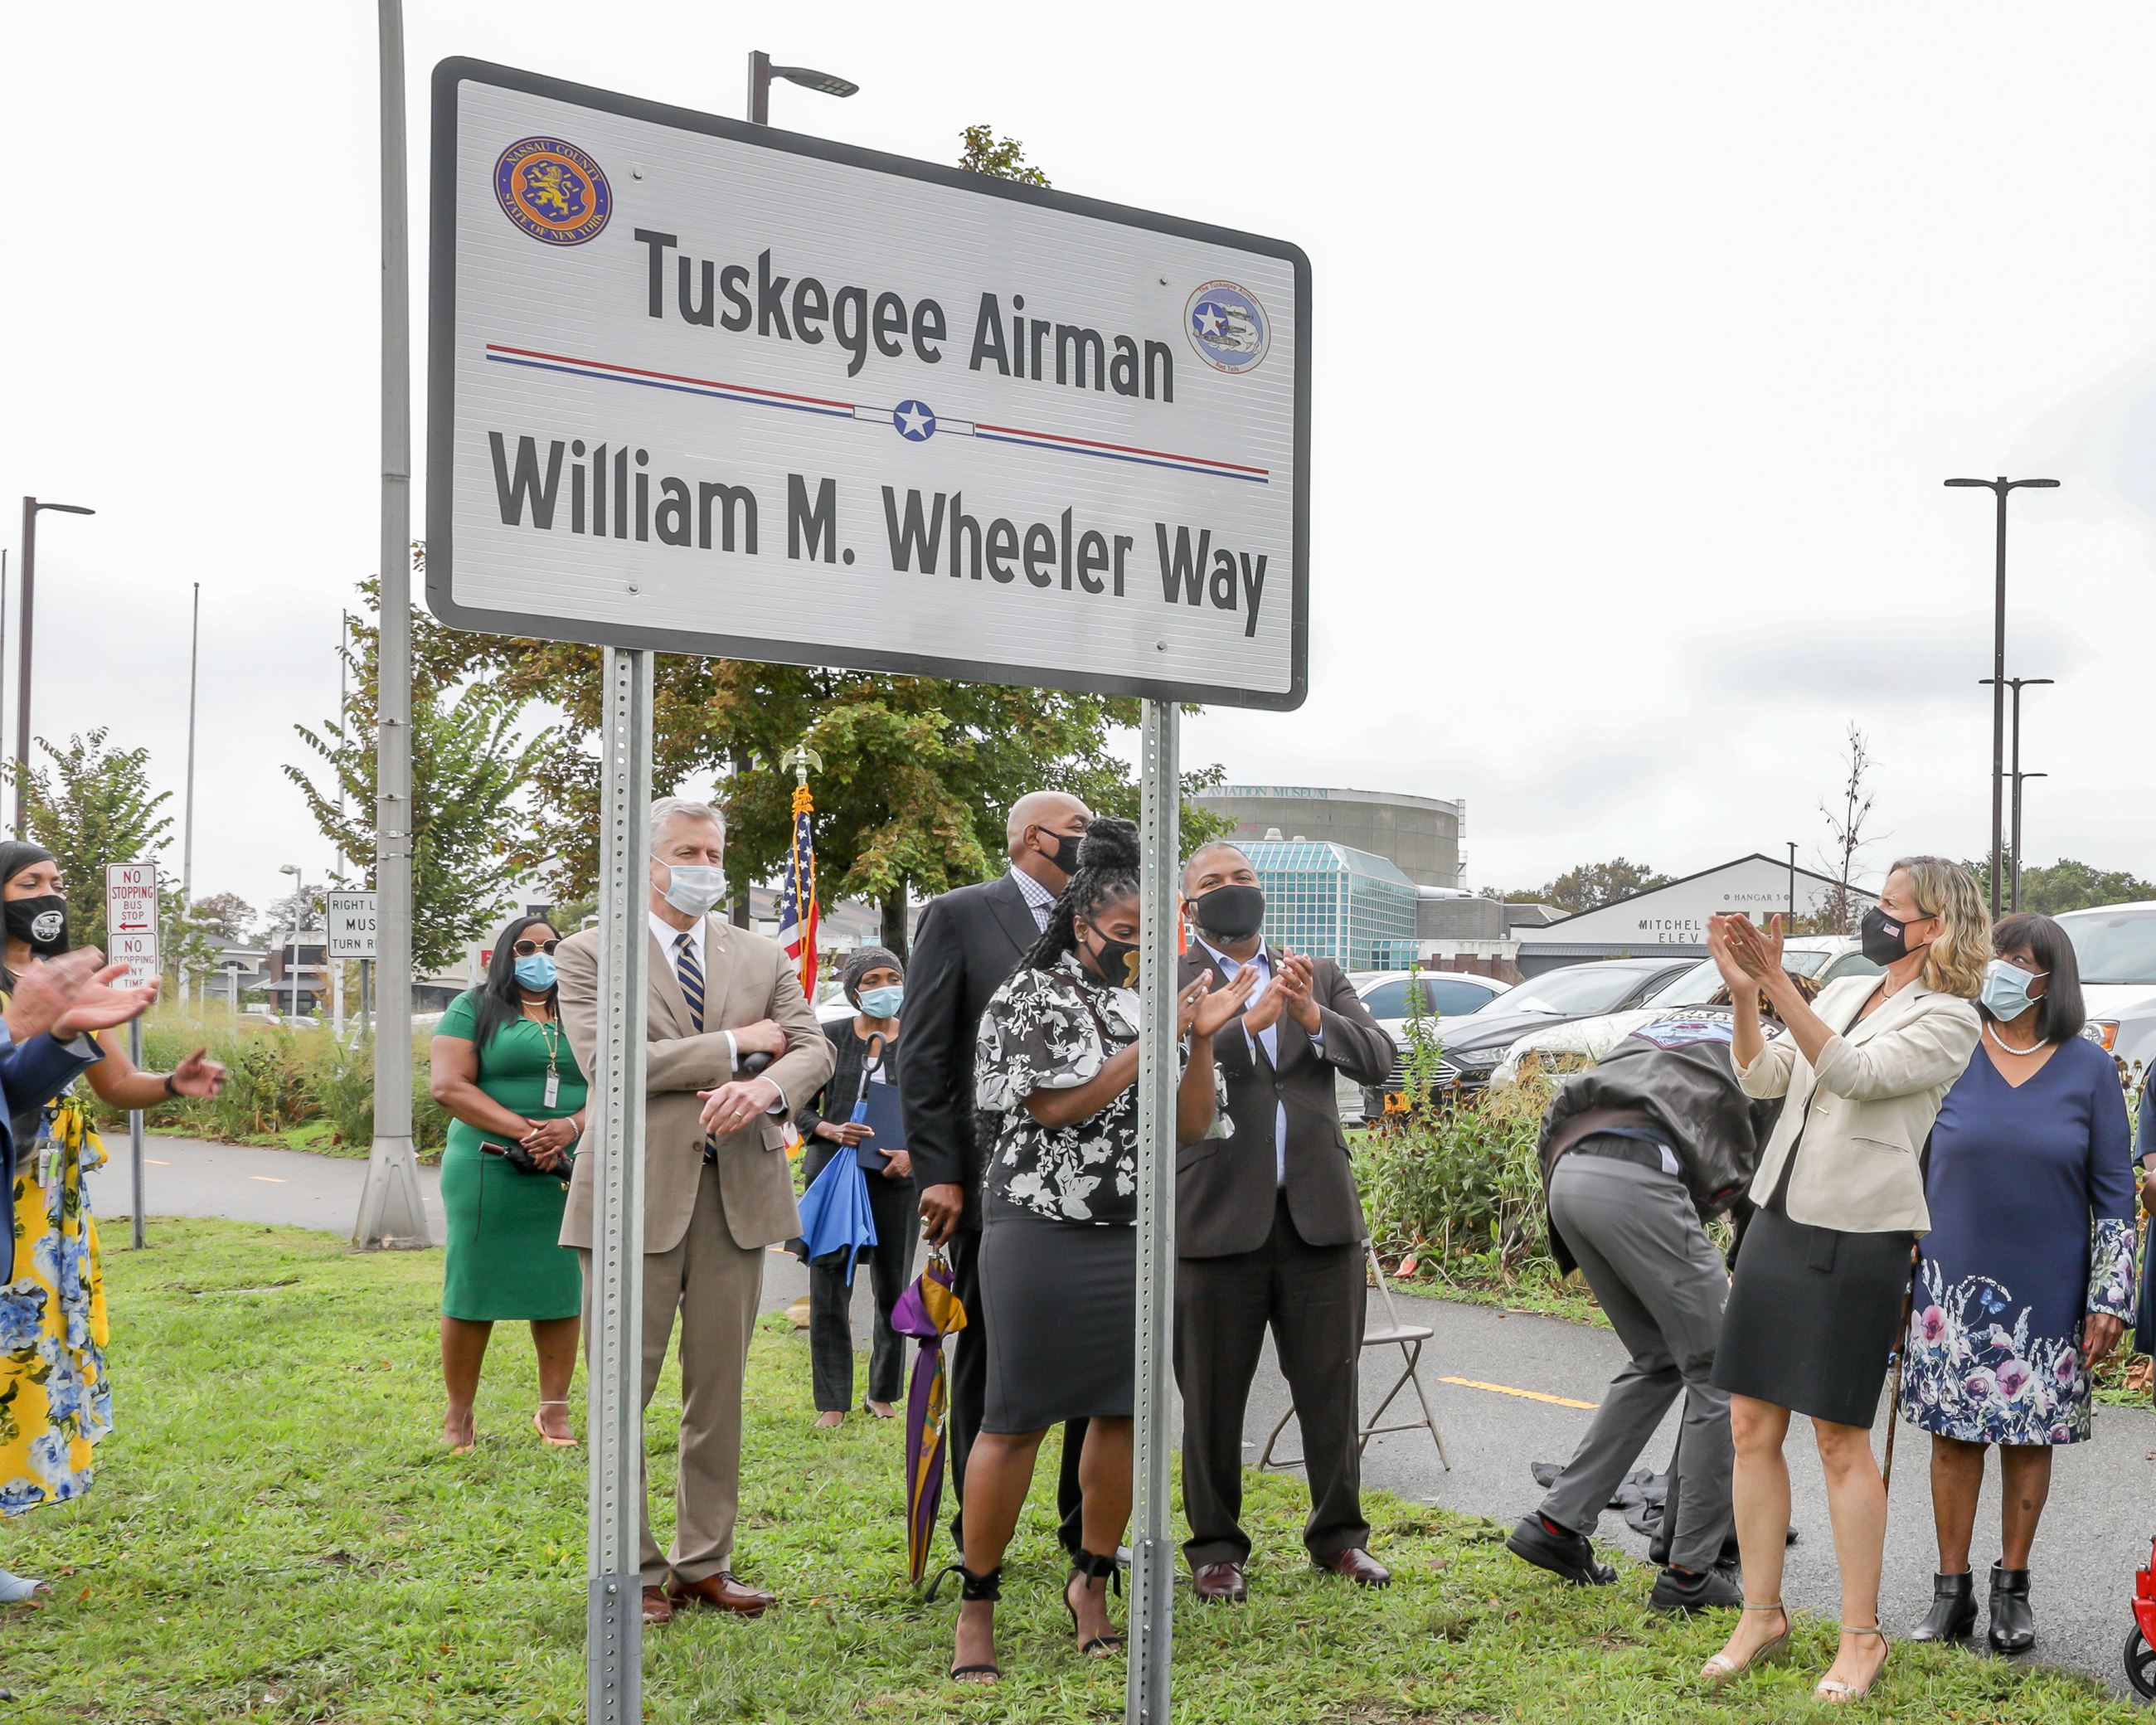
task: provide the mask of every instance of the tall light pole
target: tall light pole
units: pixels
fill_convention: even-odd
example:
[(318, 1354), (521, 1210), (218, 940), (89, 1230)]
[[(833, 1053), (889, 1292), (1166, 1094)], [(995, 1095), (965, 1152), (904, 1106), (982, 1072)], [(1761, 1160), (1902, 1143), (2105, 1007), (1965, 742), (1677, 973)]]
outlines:
[(1947, 486), (1992, 489), (1996, 497), (1996, 558), (1995, 562), (1994, 751), (1992, 792), (1989, 908), (1994, 920), (2000, 913), (2005, 768), (2005, 729), (2007, 498), (2010, 492), (2020, 488), (2056, 489), (2061, 482), (2051, 479), (2013, 480), (2003, 475), (1992, 480), (1954, 477), (1943, 482)]
[[(199, 582), (192, 583), (187, 735), (182, 888), (182, 913), (192, 913), (192, 850), (194, 821), (194, 800), (199, 629)], [(179, 978), (182, 1004), (187, 1000), (189, 978), (184, 974)]]
[[(2024, 773), (2020, 766), (2020, 707), (2021, 691), (2026, 686), (2051, 685), (2056, 680), (2046, 678), (2016, 678), (2007, 679), (2007, 685), (2012, 689), (2010, 855), (2009, 909), (2018, 912), (2020, 908), (2020, 885), (2022, 868), (2022, 784), (2025, 778), (2049, 776), (2044, 773)], [(1979, 680), (1979, 686), (1992, 686), (1994, 679)]]
[(374, 1045), (374, 1126), (367, 1170), (352, 1240), (357, 1248), (424, 1247), (430, 1243), (412, 1141), (412, 850), (414, 821), (411, 748), (412, 671), (410, 625), (410, 367), (408, 197), (403, 39), (401, 0), (377, 0), (381, 226), (380, 491), (378, 547), (377, 732), (375, 881), (377, 896), (377, 1034)]
[(752, 51), (748, 57), (748, 91), (747, 117), (751, 124), (768, 125), (769, 89), (773, 80), (782, 80), (836, 97), (850, 97), (857, 93), (860, 86), (841, 77), (804, 67), (773, 65), (768, 55), (762, 51)]
[(304, 890), (303, 873), (299, 865), (280, 865), (279, 873), (292, 875), (294, 881), (291, 916), (290, 963), (288, 980), (291, 999), (290, 1016), (298, 1017), (298, 979), (300, 963), (300, 937)]
[(18, 679), (15, 764), (16, 773), (13, 827), (18, 839), (26, 839), (24, 797), (28, 763), (32, 689), (33, 634), (37, 515), (44, 511), (85, 516), (95, 515), (95, 510), (86, 506), (45, 502), (27, 495), (22, 499), (21, 572), (18, 634)]

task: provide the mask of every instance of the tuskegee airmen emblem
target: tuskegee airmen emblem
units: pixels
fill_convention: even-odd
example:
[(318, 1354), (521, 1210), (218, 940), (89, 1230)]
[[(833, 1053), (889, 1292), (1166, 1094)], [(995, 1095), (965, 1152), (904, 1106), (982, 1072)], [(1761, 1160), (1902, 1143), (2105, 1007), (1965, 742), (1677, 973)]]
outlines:
[(611, 213), (611, 189), (598, 164), (580, 149), (557, 138), (526, 137), (509, 146), (498, 159), (494, 178), (497, 198), (508, 218), (526, 234), (549, 245), (578, 245), (595, 238), (604, 228)]
[(1218, 280), (1204, 284), (1192, 294), (1186, 307), (1185, 330), (1193, 347), (1208, 364), (1224, 372), (1240, 373), (1253, 370), (1264, 360), (1270, 346), (1270, 322), (1254, 295), (1234, 282)]

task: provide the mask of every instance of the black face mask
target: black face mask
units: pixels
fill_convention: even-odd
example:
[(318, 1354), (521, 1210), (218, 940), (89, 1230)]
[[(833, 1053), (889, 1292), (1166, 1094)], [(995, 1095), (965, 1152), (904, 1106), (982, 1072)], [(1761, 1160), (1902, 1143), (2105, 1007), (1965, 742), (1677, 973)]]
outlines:
[(1223, 939), (1240, 940), (1256, 934), (1263, 926), (1265, 902), (1262, 888), (1255, 885), (1233, 884), (1219, 886), (1189, 901), (1194, 919), (1201, 931)]
[(69, 951), (66, 900), (57, 894), (6, 901), (5, 924), (8, 935), (27, 942), (37, 956), (50, 957)]
[(1137, 988), (1139, 981), (1141, 947), (1137, 943), (1115, 939), (1095, 928), (1094, 932), (1102, 943), (1097, 952), (1085, 948), (1082, 953), (1090, 968), (1111, 986)]
[(1866, 912), (1861, 925), (1861, 952), (1866, 958), (1885, 968), (1931, 943), (1925, 941), (1914, 948), (1907, 947), (1905, 938), (1906, 924), (1890, 918), (1881, 907), (1876, 905)]
[(1037, 834), (1041, 843), (1050, 847), (1045, 853), (1050, 862), (1067, 877), (1075, 874), (1078, 865), (1078, 855), (1083, 836), (1055, 833), (1041, 828)]

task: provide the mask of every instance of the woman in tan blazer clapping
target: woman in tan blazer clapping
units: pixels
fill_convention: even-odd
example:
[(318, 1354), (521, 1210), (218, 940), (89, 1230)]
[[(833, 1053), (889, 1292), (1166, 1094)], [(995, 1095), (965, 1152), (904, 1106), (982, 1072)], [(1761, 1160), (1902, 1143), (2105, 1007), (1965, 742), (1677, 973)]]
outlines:
[[(1969, 874), (1945, 859), (1917, 856), (1896, 862), (1863, 925), (1864, 951), (1884, 974), (1839, 979), (1808, 1005), (1782, 971), (1779, 918), (1762, 932), (1741, 915), (1712, 918), (1708, 942), (1734, 998), (1734, 1065), (1748, 1095), (1788, 1099), (1751, 1189), (1757, 1210), (1739, 1254), (1712, 1380), (1731, 1394), (1736, 1523), (1744, 1573), (1745, 1615), (1702, 1675), (1717, 1684), (1787, 1653), (1789, 1621), (1779, 1598), (1790, 1494), (1784, 1446), (1792, 1411), (1811, 1417), (1825, 1473), (1842, 1587), (1843, 1638), (1815, 1697), (1833, 1703), (1862, 1699), (1883, 1667), (1887, 1648), (1876, 1617), (1887, 1502), (1868, 1439), (1909, 1281), (1913, 1241), (1929, 1228), (1919, 1158), (1943, 1096), (1973, 1055), (1981, 1024), (1974, 1003), (1990, 952), (1988, 916)], [(1758, 1027), (1763, 995), (1789, 1033), (1768, 1044)]]

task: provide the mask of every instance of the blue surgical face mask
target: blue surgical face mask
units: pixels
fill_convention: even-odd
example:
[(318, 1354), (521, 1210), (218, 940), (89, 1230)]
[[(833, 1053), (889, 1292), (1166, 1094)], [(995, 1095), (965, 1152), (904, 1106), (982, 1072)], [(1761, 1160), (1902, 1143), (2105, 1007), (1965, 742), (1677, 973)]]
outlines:
[(726, 884), (722, 870), (705, 865), (671, 865), (669, 886), (663, 896), (668, 903), (685, 914), (697, 917), (706, 914), (723, 898)]
[(862, 990), (859, 997), (861, 1011), (869, 1018), (880, 1019), (896, 1017), (901, 1008), (905, 992), (902, 983)]
[(2017, 1018), (2031, 1005), (2030, 985), (2050, 973), (2028, 973), (2002, 958), (1994, 957), (1987, 966), (1980, 995), (1981, 1004), (1996, 1019), (2008, 1021)]
[(536, 992), (553, 988), (557, 979), (556, 960), (550, 955), (542, 953), (516, 957), (514, 965), (516, 979), (522, 987)]

